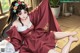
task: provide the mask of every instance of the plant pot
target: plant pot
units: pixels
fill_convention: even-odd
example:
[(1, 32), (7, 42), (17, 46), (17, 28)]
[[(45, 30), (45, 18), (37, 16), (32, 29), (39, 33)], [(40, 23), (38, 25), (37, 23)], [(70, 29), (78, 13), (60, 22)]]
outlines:
[(55, 8), (51, 7), (51, 10), (53, 14), (56, 18), (59, 18), (60, 10), (60, 6)]

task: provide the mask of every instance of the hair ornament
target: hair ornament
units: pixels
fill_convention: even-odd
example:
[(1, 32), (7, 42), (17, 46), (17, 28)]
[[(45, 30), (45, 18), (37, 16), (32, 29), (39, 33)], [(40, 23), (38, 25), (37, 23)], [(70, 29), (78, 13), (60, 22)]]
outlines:
[(15, 2), (15, 6), (18, 6), (20, 4), (16, 3)]
[(14, 6), (13, 9), (14, 9), (13, 12), (16, 13), (17, 6)]
[(20, 0), (19, 2), (18, 0), (18, 4), (21, 4)]
[(25, 5), (25, 3), (23, 2), (18, 1), (20, 2), (14, 4), (16, 5), (13, 7), (13, 12), (16, 13), (16, 10), (20, 4)]
[(22, 3), (22, 5), (25, 5), (25, 3)]
[(14, 8), (15, 11), (17, 8), (17, 6), (12, 7)]
[(16, 10), (13, 10), (14, 13), (16, 13)]

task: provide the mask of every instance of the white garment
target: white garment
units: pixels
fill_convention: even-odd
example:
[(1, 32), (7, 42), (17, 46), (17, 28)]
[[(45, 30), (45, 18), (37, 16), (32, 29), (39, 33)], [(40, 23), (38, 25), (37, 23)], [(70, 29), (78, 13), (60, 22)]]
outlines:
[(17, 29), (18, 32), (21, 32), (26, 30), (32, 26), (32, 24), (33, 23), (29, 22), (28, 26), (18, 26)]
[(14, 47), (11, 43), (6, 40), (2, 40), (0, 43), (0, 53), (15, 53), (15, 51)]

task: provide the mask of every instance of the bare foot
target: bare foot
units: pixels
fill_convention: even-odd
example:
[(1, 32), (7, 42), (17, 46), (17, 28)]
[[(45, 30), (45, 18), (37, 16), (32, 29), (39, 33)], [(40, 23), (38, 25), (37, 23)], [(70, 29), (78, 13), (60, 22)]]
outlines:
[(77, 34), (79, 32), (71, 32), (69, 35), (73, 36)]
[(78, 37), (75, 37), (69, 36), (69, 41), (75, 42), (79, 40)]

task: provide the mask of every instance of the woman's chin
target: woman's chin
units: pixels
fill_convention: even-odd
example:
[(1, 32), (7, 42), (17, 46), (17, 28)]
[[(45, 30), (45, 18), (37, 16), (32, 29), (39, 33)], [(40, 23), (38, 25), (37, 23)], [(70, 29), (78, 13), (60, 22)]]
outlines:
[(21, 20), (26, 20), (28, 18), (21, 18)]

